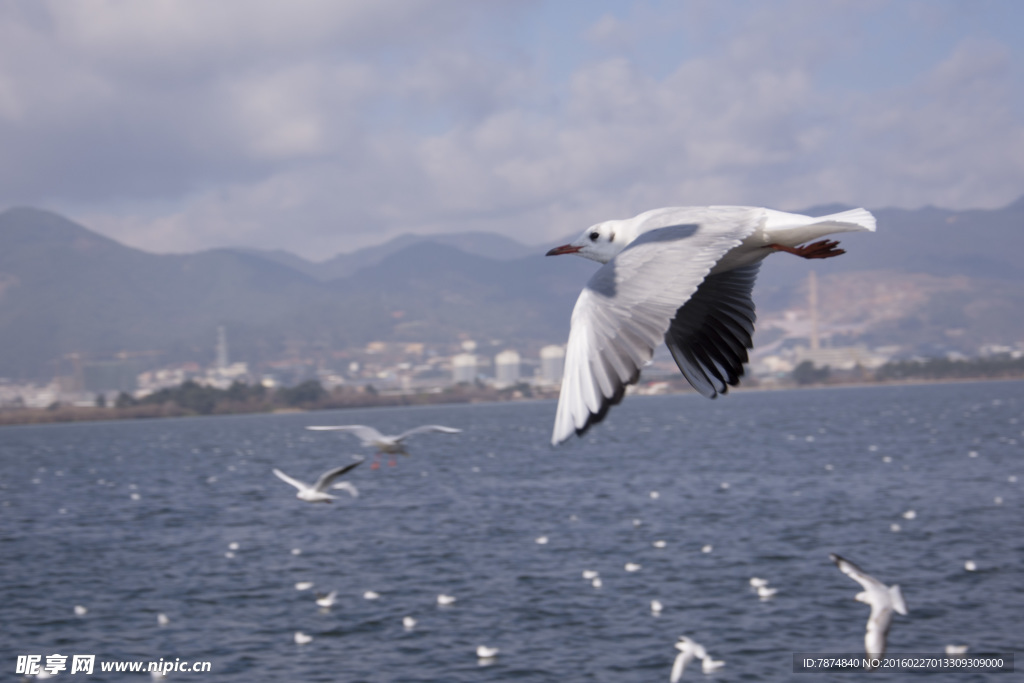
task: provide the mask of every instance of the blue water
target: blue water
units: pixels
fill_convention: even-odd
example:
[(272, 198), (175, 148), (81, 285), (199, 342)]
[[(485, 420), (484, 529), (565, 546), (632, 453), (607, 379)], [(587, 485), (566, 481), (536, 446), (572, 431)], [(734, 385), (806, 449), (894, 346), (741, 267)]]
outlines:
[[(843, 555), (887, 583), (900, 583), (911, 613), (895, 618), (888, 645), (892, 653), (941, 653), (946, 643), (969, 644), (972, 652), (1024, 653), (1024, 382), (739, 393), (712, 402), (696, 396), (630, 397), (586, 436), (555, 450), (548, 446), (553, 402), (432, 407), (0, 428), (0, 669), (13, 681), (17, 654), (96, 654), (98, 660), (210, 660), (212, 674), (176, 673), (169, 680), (266, 681), (668, 681), (678, 635), (689, 635), (727, 664), (707, 681), (831, 680), (827, 676), (792, 674), (793, 652), (860, 652), (869, 607), (852, 600), (859, 587), (829, 562), (829, 551)], [(307, 424), (367, 423), (392, 432), (428, 422), (461, 427), (463, 435), (425, 434), (410, 440), (411, 457), (373, 471), (366, 462), (348, 477), (362, 492), (355, 500), (342, 491), (334, 505), (307, 505), (271, 473), (272, 466), (305, 480), (364, 451), (351, 435), (306, 432)], [(294, 583), (306, 580), (339, 593), (336, 605), (324, 612)], [(938, 677), (955, 681), (1013, 680), (1017, 674), (957, 673)], [(747, 582), (761, 576), (780, 590), (772, 600), (760, 601)], [(501, 648), (493, 664), (481, 667), (474, 652), (479, 643)], [(147, 680), (140, 674), (96, 672), (89, 681)], [(585, 568), (601, 572), (601, 589), (580, 578)], [(905, 680), (906, 673), (875, 672), (874, 680)], [(450, 608), (436, 606), (439, 592), (458, 598)], [(292, 639), (299, 629), (315, 639), (300, 647)], [(661, 617), (651, 616), (652, 598), (665, 604)], [(411, 632), (401, 626), (406, 614), (419, 621)], [(625, 572), (627, 561), (642, 564), (640, 572)], [(705, 680), (698, 668), (683, 677)]]

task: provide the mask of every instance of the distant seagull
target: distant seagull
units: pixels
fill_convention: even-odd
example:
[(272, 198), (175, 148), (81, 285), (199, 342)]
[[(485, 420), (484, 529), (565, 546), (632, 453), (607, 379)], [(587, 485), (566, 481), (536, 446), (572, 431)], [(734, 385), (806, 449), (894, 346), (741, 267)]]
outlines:
[(768, 585), (768, 581), (762, 578), (757, 577), (753, 577), (749, 580), (749, 584), (756, 589)]
[(703, 553), (711, 553), (713, 550), (713, 546), (710, 544), (705, 544), (707, 545), (702, 546), (701, 551)]
[[(361, 425), (345, 425), (341, 426), (310, 426), (306, 429), (317, 431), (343, 431), (352, 433), (361, 440), (363, 446), (376, 448), (378, 457), (381, 453), (408, 455), (404, 441), (409, 437), (415, 434), (428, 432), (461, 433), (461, 429), (454, 428), (438, 425), (424, 425), (408, 430), (397, 435), (384, 435), (372, 427)], [(388, 463), (394, 466), (395, 462), (392, 458)]]
[(443, 594), (439, 594), (437, 598), (437, 604), (440, 606), (449, 606), (456, 602), (456, 597)]
[(416, 619), (410, 616), (405, 616), (402, 621), (404, 629), (408, 631), (414, 629), (417, 623)]
[(316, 593), (316, 604), (321, 607), (328, 608), (334, 605), (337, 597), (337, 591), (332, 591), (326, 594), (320, 593)]
[(624, 567), (627, 572), (634, 572), (638, 571), (643, 567), (639, 563), (635, 563), (629, 562), (631, 563), (626, 563)]
[(591, 582), (592, 588), (598, 589), (602, 587), (603, 583), (601, 577), (594, 577)]
[(907, 520), (912, 520), (916, 518), (917, 514), (915, 510), (910, 509), (902, 513), (902, 517)]
[(886, 649), (886, 640), (891, 624), (894, 611), (902, 615), (907, 615), (907, 608), (898, 585), (888, 586), (867, 574), (854, 564), (835, 554), (829, 554), (830, 558), (842, 572), (860, 584), (865, 590), (855, 595), (855, 600), (870, 605), (871, 609), (866, 629), (865, 641), (865, 652), (870, 657), (881, 657)]
[(758, 586), (756, 590), (760, 599), (763, 600), (767, 600), (773, 597), (778, 593), (778, 589), (765, 585), (763, 586)]
[(875, 219), (866, 209), (856, 209), (819, 218), (753, 207), (712, 206), (660, 208), (629, 219), (605, 221), (588, 228), (573, 242), (550, 250), (547, 255), (574, 254), (605, 264), (589, 279), (573, 310), (561, 389), (552, 437), (555, 445), (603, 420), (611, 406), (621, 402), (627, 386), (638, 381), (641, 369), (652, 359), (656, 347), (665, 342), (686, 380), (703, 395), (712, 399), (740, 381), (752, 342), (755, 314), (751, 294), (761, 260), (779, 250), (809, 259), (834, 257), (844, 253), (833, 240), (806, 243), (836, 232), (875, 231)]
[(586, 580), (591, 580), (599, 576), (599, 572), (592, 570), (583, 570), (582, 574), (582, 578)]
[(313, 640), (313, 637), (306, 634), (300, 631), (296, 631), (294, 635), (294, 642), (298, 645), (302, 645), (307, 644)]
[(372, 590), (364, 591), (363, 598), (367, 600), (375, 600), (380, 598), (380, 594)]
[(301, 581), (295, 583), (295, 589), (301, 591), (307, 590), (313, 587), (315, 583), (308, 581)]
[(651, 601), (650, 605), (652, 614), (656, 616), (660, 615), (663, 610), (663, 604), (659, 601), (655, 599)]
[(977, 564), (972, 560), (967, 560), (964, 565), (965, 570), (973, 572), (973, 571), (977, 571)]
[(675, 658), (671, 672), (670, 679), (670, 683), (677, 683), (681, 678), (685, 668), (694, 658), (704, 659), (707, 655), (705, 648), (691, 639), (685, 636), (681, 636), (674, 646), (680, 652)]
[(490, 647), (483, 645), (479, 645), (475, 651), (479, 659), (491, 659), (499, 655), (500, 649), (495, 647)]
[(78, 616), (85, 616), (89, 610), (85, 606), (79, 605), (74, 605), (74, 614)]
[(665, 548), (667, 544), (666, 541), (662, 540), (657, 540), (652, 543), (653, 547), (660, 549), (661, 549)]
[(157, 621), (158, 625), (162, 627), (169, 625), (170, 621), (166, 614), (160, 612), (157, 616)]
[(969, 647), (968, 645), (963, 645), (947, 644), (945, 647), (945, 654), (949, 656), (962, 656), (968, 651)]
[(325, 491), (334, 480), (361, 464), (362, 460), (354, 463), (329, 470), (323, 473), (312, 486), (287, 475), (278, 469), (273, 469), (274, 474), (282, 480), (298, 489), (297, 498), (310, 503), (329, 503), (336, 498)]
[(537, 538), (536, 537), (535, 542), (540, 545), (546, 545), (549, 541), (548, 537), (546, 536), (541, 536)]

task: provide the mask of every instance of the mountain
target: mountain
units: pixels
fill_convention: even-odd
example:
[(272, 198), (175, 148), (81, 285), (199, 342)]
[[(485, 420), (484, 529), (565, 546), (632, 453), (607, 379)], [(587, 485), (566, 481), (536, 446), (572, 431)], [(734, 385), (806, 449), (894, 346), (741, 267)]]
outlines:
[[(286, 252), (219, 249), (184, 255), (157, 255), (127, 247), (51, 212), (16, 207), (0, 214), (0, 377), (30, 380), (54, 375), (71, 353), (98, 360), (120, 353), (163, 365), (186, 360), (211, 363), (218, 325), (228, 328), (232, 357), (258, 365), (287, 357), (328, 358), (333, 351), (362, 346), (371, 341), (417, 341), (450, 346), (465, 338), (522, 348), (565, 341), (574, 300), (597, 264), (579, 258), (543, 258), (544, 248), (523, 246), (499, 235), (406, 236), (316, 265)], [(1024, 273), (1016, 259), (1024, 247), (1024, 203), (1022, 199), (1001, 210), (952, 212), (931, 207), (914, 211), (877, 209), (878, 233), (841, 235), (846, 256), (817, 263), (778, 254), (765, 262), (754, 295), (764, 328), (775, 313), (805, 306), (807, 272), (818, 272), (823, 323), (845, 331), (841, 340), (973, 353), (983, 343), (1011, 344), (1024, 339)], [(818, 207), (807, 212), (829, 213), (845, 207)]]
[(287, 266), (322, 281), (351, 276), (361, 269), (376, 265), (397, 252), (426, 243), (446, 245), (471, 255), (502, 261), (524, 258), (537, 254), (536, 250), (508, 238), (490, 233), (472, 232), (429, 235), (402, 234), (383, 244), (362, 249), (352, 253), (339, 254), (323, 262), (313, 262), (282, 250), (235, 249), (241, 253), (255, 256)]

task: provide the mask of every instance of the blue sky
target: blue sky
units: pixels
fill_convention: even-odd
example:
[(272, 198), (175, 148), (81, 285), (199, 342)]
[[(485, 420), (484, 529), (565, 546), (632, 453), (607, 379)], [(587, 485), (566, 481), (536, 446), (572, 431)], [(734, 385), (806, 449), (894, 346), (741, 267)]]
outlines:
[(535, 244), (578, 232), (593, 223), (667, 205), (748, 204), (793, 210), (831, 202), (880, 207), (996, 208), (1024, 195), (1024, 4), (1015, 0), (699, 0), (668, 2), (427, 1), (239, 0), (0, 0), (0, 209), (24, 204), (57, 211), (115, 239), (153, 252), (181, 252), (223, 246), (283, 249), (317, 260), (407, 233), (492, 231)]

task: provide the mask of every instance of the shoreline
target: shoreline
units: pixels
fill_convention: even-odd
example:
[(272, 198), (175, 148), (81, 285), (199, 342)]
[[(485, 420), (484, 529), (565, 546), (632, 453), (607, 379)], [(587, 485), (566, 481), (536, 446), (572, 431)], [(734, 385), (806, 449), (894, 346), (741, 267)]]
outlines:
[[(302, 413), (352, 409), (481, 403), (522, 402), (557, 399), (558, 392), (537, 392), (541, 395), (525, 396), (491, 390), (469, 390), (437, 394), (393, 394), (349, 396), (331, 399), (304, 407), (285, 407), (266, 404), (221, 406), (209, 413), (198, 413), (173, 404), (135, 406), (123, 408), (62, 406), (54, 408), (26, 408), (0, 409), (0, 428), (35, 425), (216, 416)], [(893, 380), (851, 382), (847, 381), (801, 385), (741, 385), (730, 389), (730, 393), (811, 390), (817, 389), (921, 385), (1016, 381), (1024, 380), (1022, 376), (988, 377), (927, 379), (912, 378)], [(669, 387), (663, 391), (645, 392), (641, 386), (635, 395), (673, 395), (697, 393), (691, 388), (672, 387), (673, 379), (655, 378), (645, 381), (646, 385), (669, 382)]]

